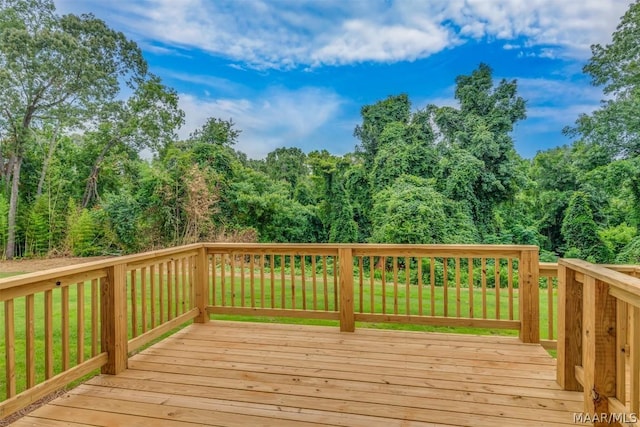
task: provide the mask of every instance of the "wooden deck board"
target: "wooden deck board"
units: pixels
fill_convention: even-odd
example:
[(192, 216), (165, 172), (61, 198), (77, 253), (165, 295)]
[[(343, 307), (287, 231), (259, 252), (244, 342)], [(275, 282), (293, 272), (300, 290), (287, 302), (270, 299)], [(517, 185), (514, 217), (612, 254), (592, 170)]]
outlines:
[(312, 326), (212, 321), (206, 324), (194, 324), (131, 358), (127, 370), (116, 376), (99, 375), (13, 424), (17, 427), (55, 425), (127, 426), (249, 426), (439, 426), (552, 426), (573, 425), (573, 412), (582, 412), (582, 394), (562, 391), (555, 382), (555, 362), (539, 345), (523, 344), (516, 338), (357, 329), (355, 333), (341, 333), (337, 328)]

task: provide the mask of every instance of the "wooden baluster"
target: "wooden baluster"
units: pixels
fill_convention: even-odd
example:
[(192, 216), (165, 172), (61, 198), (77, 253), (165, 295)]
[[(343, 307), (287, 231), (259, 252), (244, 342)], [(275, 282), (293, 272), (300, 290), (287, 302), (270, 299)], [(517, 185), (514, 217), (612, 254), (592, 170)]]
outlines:
[(9, 398), (16, 395), (16, 382), (15, 359), (15, 325), (14, 300), (12, 299), (4, 302), (5, 330), (5, 366), (6, 372), (5, 376), (6, 386), (6, 397)]
[(61, 290), (61, 330), (62, 352), (62, 371), (68, 370), (70, 366), (70, 347), (69, 343), (70, 339), (70, 323), (69, 314), (70, 316), (69, 307), (69, 286), (63, 286)]
[(84, 360), (84, 352), (85, 330), (85, 299), (84, 294), (85, 283), (82, 282), (77, 283), (76, 314), (77, 318), (76, 327), (76, 364), (81, 364)]
[(35, 299), (33, 294), (25, 296), (25, 323), (26, 341), (25, 345), (26, 355), (26, 376), (27, 388), (34, 387), (36, 382), (35, 349)]

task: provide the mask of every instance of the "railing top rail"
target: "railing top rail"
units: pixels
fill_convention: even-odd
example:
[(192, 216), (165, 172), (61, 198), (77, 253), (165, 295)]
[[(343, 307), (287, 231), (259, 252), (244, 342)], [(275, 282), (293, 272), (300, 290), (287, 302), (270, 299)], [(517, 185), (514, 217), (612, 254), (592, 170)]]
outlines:
[(562, 265), (580, 273), (593, 277), (598, 280), (608, 283), (609, 285), (622, 290), (629, 294), (633, 295), (640, 298), (640, 279), (631, 276), (622, 272), (614, 270), (605, 266), (593, 264), (583, 260), (577, 259), (560, 259), (557, 265)]
[(351, 248), (355, 250), (373, 249), (374, 250), (388, 250), (395, 251), (399, 250), (408, 251), (442, 251), (466, 253), (482, 252), (483, 253), (494, 253), (513, 252), (531, 250), (537, 250), (539, 247), (532, 245), (491, 245), (469, 244), (385, 244), (363, 243), (252, 243), (205, 243), (205, 248), (236, 249), (245, 249), (250, 250), (254, 249), (265, 250), (273, 249), (275, 251), (283, 249), (298, 249), (303, 250), (307, 249), (320, 248), (336, 250), (343, 248)]
[(146, 260), (175, 254), (175, 255), (203, 247), (213, 249), (218, 248), (222, 249), (255, 250), (265, 251), (272, 250), (276, 252), (283, 249), (305, 251), (319, 248), (326, 250), (336, 251), (341, 248), (351, 248), (361, 254), (371, 254), (388, 251), (406, 255), (413, 253), (424, 255), (432, 254), (436, 256), (470, 256), (478, 255), (497, 256), (507, 254), (514, 254), (520, 251), (537, 250), (537, 246), (529, 245), (488, 245), (466, 244), (451, 245), (443, 244), (349, 244), (332, 244), (302, 243), (298, 244), (278, 243), (196, 243), (178, 247), (146, 252), (137, 254), (116, 257), (103, 260), (56, 268), (43, 271), (30, 273), (8, 278), (0, 279), (0, 290), (27, 285), (31, 283), (55, 280), (62, 277), (76, 275), (106, 268), (114, 265), (140, 262)]
[(27, 273), (14, 277), (0, 279), (0, 290), (12, 288), (30, 284), (36, 282), (40, 282), (58, 279), (62, 277), (76, 275), (106, 268), (119, 264), (126, 264), (173, 254), (178, 255), (181, 253), (194, 250), (202, 247), (202, 244), (192, 244), (183, 246), (153, 251), (130, 255), (114, 257), (102, 260), (51, 269), (40, 272)]

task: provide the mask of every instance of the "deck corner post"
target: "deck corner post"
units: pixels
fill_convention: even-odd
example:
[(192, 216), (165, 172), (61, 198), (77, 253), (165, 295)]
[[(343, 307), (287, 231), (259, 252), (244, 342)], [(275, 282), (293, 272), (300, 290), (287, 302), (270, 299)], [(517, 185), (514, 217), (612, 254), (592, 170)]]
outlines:
[(539, 314), (539, 263), (538, 248), (532, 250), (524, 250), (520, 252), (519, 265), (519, 297), (520, 319), (521, 323), (520, 328), (520, 339), (526, 343), (540, 343)]
[(582, 387), (575, 375), (575, 366), (582, 366), (582, 340), (583, 318), (583, 293), (582, 284), (576, 281), (576, 272), (561, 260), (558, 264), (558, 310), (557, 319), (558, 323), (557, 330), (557, 382), (564, 390), (573, 391), (581, 391)]
[(343, 332), (355, 332), (354, 303), (354, 290), (353, 267), (353, 256), (351, 248), (340, 248), (338, 256), (339, 258), (339, 275), (340, 299), (339, 303), (340, 323), (340, 330)]
[(194, 283), (195, 289), (195, 304), (199, 311), (198, 316), (194, 318), (194, 323), (205, 323), (210, 319), (206, 309), (206, 302), (208, 293), (209, 273), (207, 248), (203, 246), (198, 249), (198, 255), (196, 256), (195, 275), (195, 279)]
[(585, 274), (583, 286), (583, 326), (582, 330), (583, 354), (582, 362), (584, 373), (584, 409), (586, 413), (609, 413), (609, 397), (616, 397), (616, 299), (609, 294), (609, 285), (603, 282)]
[(101, 280), (101, 331), (102, 335), (101, 344), (102, 351), (107, 353), (108, 361), (101, 369), (101, 373), (115, 375), (126, 369), (128, 360), (127, 309), (127, 298), (126, 289), (127, 285), (126, 264), (120, 263), (107, 268), (107, 276)]

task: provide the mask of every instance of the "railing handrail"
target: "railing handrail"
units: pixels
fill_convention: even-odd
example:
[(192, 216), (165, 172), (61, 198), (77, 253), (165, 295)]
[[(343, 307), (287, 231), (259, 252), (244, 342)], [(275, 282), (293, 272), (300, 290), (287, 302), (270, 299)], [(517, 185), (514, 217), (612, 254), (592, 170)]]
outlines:
[[(593, 264), (583, 260), (577, 259), (560, 259), (558, 264), (568, 267), (575, 271), (601, 281), (605, 282), (609, 285), (624, 291), (640, 299), (640, 279), (624, 273), (619, 270), (615, 270), (610, 266)], [(640, 302), (636, 301), (626, 301), (640, 308)], [(631, 271), (636, 271), (635, 268)]]
[[(606, 268), (617, 272), (629, 274), (632, 273), (640, 276), (640, 266), (631, 264), (597, 264), (598, 266)], [(558, 262), (540, 262), (539, 265), (540, 277), (557, 277), (558, 267)], [(566, 261), (570, 259), (564, 259)]]
[(211, 242), (207, 243), (202, 243), (205, 247), (228, 248), (260, 248), (271, 249), (287, 247), (296, 247), (305, 248), (322, 247), (339, 249), (342, 248), (370, 248), (372, 247), (384, 249), (410, 249), (455, 250), (469, 250), (498, 251), (505, 250), (509, 251), (522, 250), (537, 250), (539, 246), (531, 245), (484, 244), (400, 244), (366, 243), (253, 243), (217, 242)]
[(179, 255), (184, 252), (198, 249), (202, 247), (203, 243), (197, 243), (172, 248), (150, 251), (137, 254), (118, 256), (101, 260), (54, 268), (38, 272), (27, 273), (12, 277), (0, 279), (0, 292), (5, 289), (31, 284), (35, 282), (41, 282), (49, 280), (53, 280), (62, 277), (85, 273), (110, 267), (115, 265), (126, 264), (152, 259), (168, 255)]

